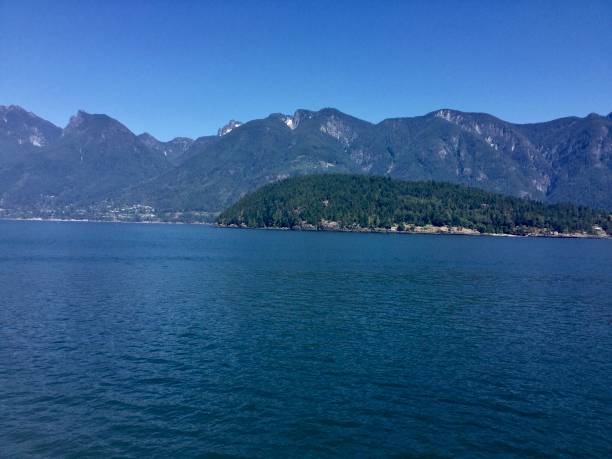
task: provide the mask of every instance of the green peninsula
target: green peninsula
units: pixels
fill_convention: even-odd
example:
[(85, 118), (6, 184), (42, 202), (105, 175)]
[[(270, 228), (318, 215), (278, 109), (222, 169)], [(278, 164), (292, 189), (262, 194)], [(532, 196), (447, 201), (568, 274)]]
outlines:
[(428, 233), (485, 234), (560, 236), (592, 236), (609, 237), (612, 233), (612, 217), (609, 213), (571, 204), (546, 204), (536, 201), (494, 193), (454, 184), (429, 181), (408, 182), (382, 177), (341, 174), (325, 174), (294, 177), (267, 185), (245, 196), (219, 215), (219, 225), (255, 228), (280, 228), (310, 230), (421, 232)]

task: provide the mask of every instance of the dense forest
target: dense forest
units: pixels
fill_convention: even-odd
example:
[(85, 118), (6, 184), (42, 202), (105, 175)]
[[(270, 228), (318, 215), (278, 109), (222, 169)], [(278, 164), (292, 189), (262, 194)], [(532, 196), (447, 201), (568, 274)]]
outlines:
[(218, 224), (254, 227), (314, 228), (321, 229), (394, 229), (400, 231), (409, 230), (415, 226), (451, 227), (472, 229), (482, 233), (494, 233), (524, 235), (528, 234), (567, 233), (612, 234), (612, 216), (604, 212), (568, 204), (549, 205), (536, 201), (502, 195), (453, 184), (428, 181), (411, 182), (361, 175), (326, 174), (295, 177), (265, 186), (245, 196), (219, 216)]

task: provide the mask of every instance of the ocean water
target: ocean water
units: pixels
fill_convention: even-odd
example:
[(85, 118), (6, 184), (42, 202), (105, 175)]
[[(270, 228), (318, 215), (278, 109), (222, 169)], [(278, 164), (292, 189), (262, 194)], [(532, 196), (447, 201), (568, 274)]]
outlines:
[(606, 457), (612, 457), (612, 241), (410, 235), (323, 233), (219, 229), (202, 226), (2, 221), (0, 225), (0, 457), (191, 457), (195, 456), (306, 457)]

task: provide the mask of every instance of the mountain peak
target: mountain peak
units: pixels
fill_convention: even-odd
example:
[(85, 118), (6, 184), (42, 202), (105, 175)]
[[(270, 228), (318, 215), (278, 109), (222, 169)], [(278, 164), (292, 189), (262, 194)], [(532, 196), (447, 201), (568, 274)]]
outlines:
[(66, 129), (75, 129), (82, 125), (86, 120), (89, 115), (89, 114), (84, 111), (80, 110), (78, 110), (76, 114), (71, 117), (67, 126), (66, 125)]
[(218, 136), (222, 136), (227, 134), (233, 130), (241, 126), (244, 123), (231, 119), (227, 124), (222, 127), (218, 129), (217, 134)]
[(101, 131), (111, 130), (117, 133), (132, 134), (132, 133), (128, 128), (118, 121), (104, 114), (91, 114), (82, 110), (78, 110), (76, 114), (71, 117), (68, 124), (64, 130), (64, 133), (74, 133), (88, 130)]
[(291, 130), (297, 128), (302, 121), (317, 118), (317, 119), (335, 117), (355, 118), (344, 113), (337, 109), (329, 107), (326, 107), (316, 111), (305, 109), (297, 109), (292, 116), (280, 113), (272, 113), (268, 118), (278, 119), (285, 123)]
[(349, 116), (337, 109), (332, 107), (325, 107), (320, 110), (317, 113), (321, 115), (328, 116), (332, 115)]
[(14, 105), (0, 105), (0, 114), (6, 115), (11, 114), (18, 116), (26, 116), (32, 118), (39, 118), (33, 113), (29, 111), (18, 105)]
[(0, 112), (16, 111), (26, 113), (30, 113), (18, 105), (0, 105)]
[(137, 136), (142, 142), (149, 146), (156, 145), (160, 143), (155, 137), (147, 132), (145, 132)]
[(295, 120), (295, 116), (288, 115), (281, 113), (273, 113), (268, 116), (268, 119), (277, 120), (283, 123), (288, 127), (293, 130), (297, 127), (297, 124)]
[(457, 110), (447, 108), (443, 108), (429, 113), (428, 115), (433, 116), (439, 118), (445, 119), (446, 121), (453, 122), (463, 115), (463, 113)]
[(28, 147), (42, 147), (48, 145), (60, 137), (61, 133), (60, 128), (17, 105), (0, 105), (0, 139), (4, 138), (16, 144), (17, 148)]

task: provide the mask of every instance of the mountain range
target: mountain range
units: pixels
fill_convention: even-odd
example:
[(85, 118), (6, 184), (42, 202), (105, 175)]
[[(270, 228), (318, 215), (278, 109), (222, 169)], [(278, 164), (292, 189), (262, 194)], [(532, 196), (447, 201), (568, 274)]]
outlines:
[(562, 118), (542, 123), (518, 124), (507, 122), (488, 114), (441, 109), (419, 117), (385, 119), (375, 125), (328, 107), (319, 111), (297, 110), (293, 115), (277, 114), (243, 123), (233, 120), (213, 135), (192, 139), (179, 137), (165, 143), (146, 133), (136, 135), (118, 121), (106, 115), (77, 112), (63, 129), (18, 106), (0, 106), (0, 207), (6, 215), (17, 215), (27, 211), (29, 215), (68, 215), (83, 209), (120, 208), (146, 205), (150, 212), (200, 212), (207, 215), (221, 212), (247, 193), (265, 184), (292, 176), (323, 173), (355, 173), (409, 180), (432, 180), (456, 183), (514, 196), (525, 197), (549, 203), (566, 202), (612, 211), (612, 114)]

